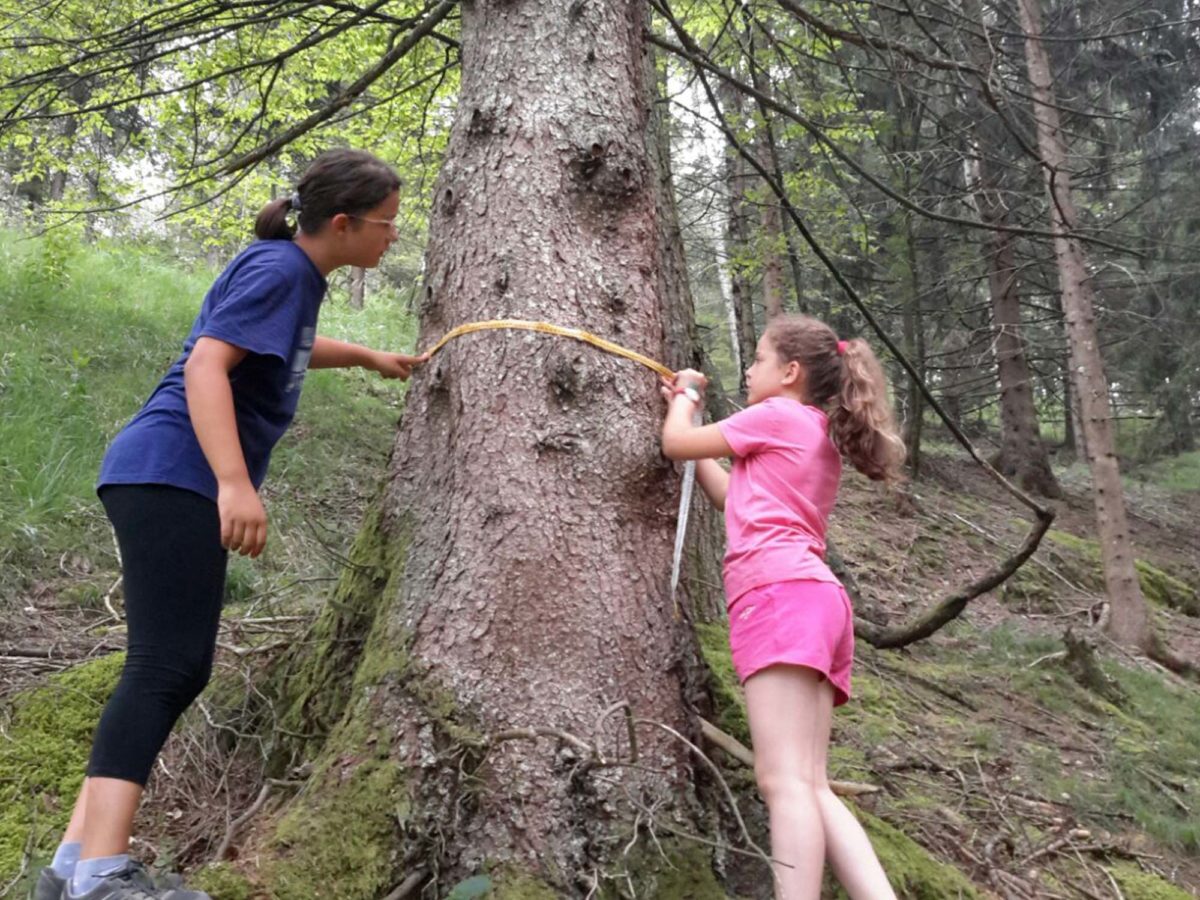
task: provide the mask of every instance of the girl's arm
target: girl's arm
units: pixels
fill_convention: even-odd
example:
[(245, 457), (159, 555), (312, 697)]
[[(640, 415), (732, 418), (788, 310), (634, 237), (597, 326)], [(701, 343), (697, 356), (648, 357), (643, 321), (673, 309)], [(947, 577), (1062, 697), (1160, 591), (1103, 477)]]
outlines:
[(185, 396), (192, 425), (202, 450), (218, 481), (218, 504), (222, 547), (255, 558), (263, 551), (267, 537), (266, 513), (250, 479), (238, 435), (229, 372), (247, 355), (244, 349), (211, 337), (201, 337), (196, 343), (184, 368)]
[(697, 462), (696, 474), (698, 482), (704, 492), (715, 507), (719, 510), (724, 511), (725, 501), (730, 475), (715, 459), (702, 459)]
[(377, 372), (386, 378), (407, 379), (411, 374), (412, 368), (427, 360), (427, 355), (415, 356), (373, 350), (362, 345), (316, 336), (308, 368), (341, 368), (360, 367)]
[[(723, 511), (729, 480), (729, 473), (715, 461), (715, 457), (726, 457), (732, 455), (732, 451), (717, 425), (699, 426), (692, 424), (696, 403), (684, 394), (675, 392), (675, 385), (664, 381), (663, 394), (669, 405), (662, 433), (663, 454), (673, 460), (698, 460), (696, 473), (699, 484), (714, 506)], [(676, 383), (702, 389), (706, 381), (702, 374), (687, 370), (677, 374)]]
[(677, 373), (675, 383), (664, 382), (662, 392), (669, 404), (662, 432), (662, 447), (665, 457), (674, 460), (712, 459), (732, 456), (733, 452), (717, 425), (695, 426), (691, 420), (698, 405), (683, 393), (675, 393), (676, 385), (695, 389), (697, 393), (703, 390), (707, 380), (703, 374), (692, 370), (685, 370)]

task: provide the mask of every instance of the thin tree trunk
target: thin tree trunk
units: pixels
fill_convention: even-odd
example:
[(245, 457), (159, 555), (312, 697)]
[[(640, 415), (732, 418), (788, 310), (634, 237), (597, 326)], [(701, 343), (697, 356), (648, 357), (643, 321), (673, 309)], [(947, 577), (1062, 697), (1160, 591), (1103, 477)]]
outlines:
[[(737, 319), (737, 329), (740, 358), (747, 367), (754, 358), (758, 339), (755, 321), (753, 298), (746, 272), (746, 261), (749, 255), (749, 235), (747, 195), (751, 178), (741, 157), (732, 147), (726, 147), (725, 178), (728, 201), (727, 224), (725, 242), (730, 262), (731, 296)], [(735, 90), (726, 86), (721, 88), (721, 100), (731, 121), (740, 122), (744, 118), (743, 97)], [(745, 382), (744, 369), (738, 369), (738, 390), (741, 395), (745, 395)]]
[[(904, 236), (906, 252), (905, 266), (908, 283), (907, 298), (903, 312), (903, 332), (906, 354), (925, 380), (925, 354), (924, 325), (915, 233), (911, 214), (904, 214)], [(906, 418), (904, 425), (904, 435), (910, 472), (913, 478), (919, 477), (921, 468), (921, 443), (924, 412), (924, 397), (914, 379), (908, 378), (907, 385)]]
[[(1049, 497), (1062, 497), (1062, 491), (1051, 469), (1047, 449), (1042, 440), (1032, 387), (1032, 375), (1026, 360), (1022, 330), (1020, 296), (1013, 236), (1009, 231), (991, 231), (985, 244), (994, 333), (994, 349), (1000, 386), (1001, 447), (996, 466), (1002, 473), (1014, 478), (1022, 488)], [(999, 227), (1010, 223), (1001, 195), (1001, 185), (994, 172), (994, 165), (986, 154), (993, 144), (990, 140), (986, 146), (981, 143), (976, 175), (976, 201), (982, 221)]]
[(762, 287), (764, 311), (767, 321), (782, 314), (784, 310), (784, 292), (783, 256), (781, 250), (783, 243), (783, 225), (779, 205), (767, 196), (763, 196), (760, 208), (760, 239), (762, 266)]
[(1097, 522), (1106, 585), (1111, 608), (1106, 627), (1113, 638), (1127, 645), (1148, 648), (1151, 640), (1150, 620), (1134, 564), (1118, 462), (1113, 441), (1111, 408), (1095, 324), (1093, 289), (1081, 245), (1068, 234), (1075, 229), (1078, 219), (1071, 190), (1067, 148), (1061, 129), (1048, 56), (1042, 41), (1041, 15), (1036, 0), (1017, 0), (1021, 24), (1026, 40), (1026, 58), (1034, 101), (1038, 141), (1050, 203), (1051, 221), (1069, 349), (1073, 384), (1079, 405), (1092, 475)]
[(723, 225), (713, 237), (713, 243), (717, 265), (718, 282), (726, 315), (726, 320), (729, 331), (731, 359), (740, 380), (744, 365), (741, 353), (738, 314), (733, 289), (732, 279), (728, 262), (730, 257)]
[(349, 297), (348, 301), (350, 308), (363, 310), (365, 299), (366, 268), (354, 266), (350, 270), (350, 274)]
[[(786, 253), (790, 266), (797, 309), (804, 310), (802, 273), (792, 234), (794, 227), (790, 221), (785, 221), (778, 200), (764, 182), (760, 216), (763, 274), (763, 296), (765, 315), (768, 321), (784, 311), (786, 290), (784, 284), (782, 253)], [(761, 164), (781, 186), (785, 184), (778, 143), (773, 125), (773, 117), (760, 100), (757, 105), (759, 114), (755, 119), (756, 135), (755, 144), (759, 150)], [(768, 96), (774, 94), (769, 73), (758, 61), (755, 31), (748, 9), (743, 7), (748, 60), (752, 84), (757, 91)]]

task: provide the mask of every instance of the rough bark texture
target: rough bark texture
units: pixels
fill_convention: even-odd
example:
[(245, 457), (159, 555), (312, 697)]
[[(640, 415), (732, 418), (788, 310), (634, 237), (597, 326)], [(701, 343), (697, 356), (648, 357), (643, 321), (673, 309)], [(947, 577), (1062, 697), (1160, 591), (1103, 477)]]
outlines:
[[(992, 231), (987, 240), (988, 281), (995, 338), (993, 343), (1000, 385), (1001, 449), (995, 468), (1016, 481), (1022, 489), (1055, 498), (1063, 495), (1051, 468), (1047, 449), (1041, 438), (1038, 417), (1033, 395), (1031, 372), (1026, 360), (1022, 330), (1020, 297), (1013, 234), (1003, 231)], [(1008, 216), (1001, 195), (1002, 186), (994, 171), (994, 165), (984, 153), (979, 157), (977, 201), (982, 221), (996, 225), (1009, 225)]]
[(1135, 570), (1117, 457), (1115, 453), (1109, 397), (1096, 330), (1092, 285), (1080, 243), (1069, 236), (1078, 222), (1071, 191), (1067, 149), (1061, 129), (1048, 58), (1042, 39), (1041, 15), (1036, 0), (1019, 0), (1019, 13), (1026, 40), (1026, 58), (1034, 101), (1038, 140), (1049, 195), (1056, 258), (1069, 347), (1073, 385), (1080, 406), (1081, 420), (1093, 480), (1096, 514), (1107, 590), (1111, 608), (1106, 628), (1115, 639), (1132, 646), (1149, 647), (1150, 637), (1148, 613)]
[[(1047, 448), (1040, 435), (1040, 425), (1034, 400), (1032, 377), (1025, 353), (1025, 340), (1022, 332), (1020, 287), (1016, 257), (1015, 236), (1010, 232), (999, 230), (988, 233), (985, 248), (994, 337), (993, 345), (1001, 394), (1001, 448), (994, 465), (1002, 473), (1015, 480), (1022, 489), (1053, 498), (1062, 497), (1062, 491), (1052, 471)], [(1010, 139), (998, 114), (973, 93), (969, 96), (974, 107), (976, 155), (973, 175), (975, 198), (981, 221), (1000, 228), (1012, 225), (1007, 199), (1010, 195), (1010, 179), (992, 155), (1004, 149)], [(990, 69), (995, 63), (993, 46), (980, 35), (968, 38), (974, 62), (982, 69)], [(979, 0), (965, 0), (964, 9), (972, 20), (986, 28)]]
[[(432, 857), (444, 874), (467, 875), (499, 860), (530, 872), (565, 895), (581, 889), (630, 836), (620, 780), (639, 801), (687, 815), (691, 768), (683, 746), (653, 727), (637, 731), (640, 769), (595, 777), (577, 766), (586, 755), (555, 738), (495, 740), (502, 732), (555, 730), (593, 741), (611, 758), (630, 754), (623, 717), (603, 713), (626, 701), (637, 717), (688, 731), (685, 702), (696, 666), (686, 625), (674, 617), (667, 593), (678, 482), (657, 446), (662, 404), (654, 375), (585, 345), (537, 334), (499, 331), (466, 336), (452, 343), (414, 378), (380, 508), (381, 541), (398, 547), (368, 643), (389, 647), (365, 712), (374, 744), (405, 772), (406, 824), (422, 849), (405, 864)], [(537, 319), (584, 328), (676, 365), (686, 360), (690, 336), (680, 295), (663, 296), (682, 276), (682, 262), (661, 251), (670, 234), (661, 197), (641, 4), (493, 2), (463, 5), (461, 98), (443, 171), (436, 187), (421, 314), (421, 346), (464, 321), (497, 318)]]
[[(739, 392), (745, 396), (744, 368), (753, 362), (757, 344), (757, 335), (751, 287), (744, 268), (749, 252), (749, 227), (747, 194), (749, 190), (751, 175), (746, 171), (747, 165), (732, 146), (726, 146), (725, 177), (728, 207), (725, 241), (731, 264), (731, 296), (737, 322), (738, 352), (743, 367), (739, 371)], [(729, 121), (740, 122), (744, 117), (744, 97), (733, 89), (724, 84), (720, 89), (720, 99)]]
[(363, 309), (365, 300), (366, 269), (361, 267), (351, 267), (350, 272), (349, 299), (348, 300), (350, 306), (355, 309)]

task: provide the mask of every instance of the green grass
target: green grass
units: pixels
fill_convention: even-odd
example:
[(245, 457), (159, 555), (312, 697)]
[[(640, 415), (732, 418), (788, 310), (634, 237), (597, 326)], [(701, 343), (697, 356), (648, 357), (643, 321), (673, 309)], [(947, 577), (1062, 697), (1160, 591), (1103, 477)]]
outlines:
[[(25, 240), (13, 232), (0, 233), (0, 317), (6, 325), (0, 352), (0, 509), (0, 596), (12, 596), (38, 581), (61, 578), (65, 567), (78, 580), (110, 578), (116, 567), (111, 538), (92, 486), (107, 443), (144, 401), (177, 354), (215, 272), (180, 268), (158, 253), (129, 246), (73, 244), (55, 237)], [(278, 448), (264, 493), (274, 531), (262, 566), (236, 561), (230, 580), (235, 594), (262, 591), (271, 572), (311, 575), (314, 546), (344, 546), (352, 536), (362, 499), (379, 484), (402, 403), (403, 387), (361, 371), (315, 371), (310, 373), (294, 426)], [(416, 325), (394, 296), (380, 294), (358, 313), (333, 296), (322, 311), (321, 333), (382, 347), (410, 348)]]
[(1063, 648), (1060, 642), (1046, 635), (1024, 636), (1012, 626), (999, 626), (983, 634), (971, 655), (971, 668), (977, 678), (1002, 685), (1064, 721), (1092, 722), (1091, 740), (1104, 751), (1102, 759), (1091, 759), (1086, 766), (1063, 767), (1058, 747), (1027, 744), (1019, 750), (1011, 746), (1005, 751), (1018, 757), (1036, 795), (1052, 797), (1068, 794), (1082, 821), (1115, 831), (1125, 827), (1115, 813), (1131, 816), (1138, 827), (1177, 851), (1191, 855), (1200, 854), (1200, 824), (1190, 810), (1200, 781), (1200, 760), (1194, 750), (1200, 743), (1200, 688), (1172, 683), (1157, 672), (1130, 668), (1108, 659), (1104, 670), (1116, 680), (1128, 698), (1119, 708), (1079, 686), (1062, 667), (1052, 661), (1030, 668), (1032, 662)]
[(1168, 490), (1177, 492), (1200, 491), (1200, 450), (1160, 460), (1144, 467), (1135, 474), (1138, 479), (1152, 482)]

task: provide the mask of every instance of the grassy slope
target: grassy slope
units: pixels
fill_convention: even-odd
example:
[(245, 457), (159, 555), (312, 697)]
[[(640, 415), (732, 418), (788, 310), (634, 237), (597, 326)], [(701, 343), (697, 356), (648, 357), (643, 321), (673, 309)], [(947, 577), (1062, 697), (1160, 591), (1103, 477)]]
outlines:
[[(898, 654), (860, 649), (855, 702), (836, 717), (835, 775), (884, 784), (885, 794), (863, 801), (864, 809), (882, 818), (871, 833), (887, 847), (889, 870), (905, 874), (905, 897), (936, 896), (954, 881), (883, 825), (888, 822), (970, 877), (983, 893), (1014, 888), (1014, 878), (1045, 896), (1109, 896), (1115, 881), (1129, 900), (1186, 896), (1156, 876), (1160, 873), (1192, 891), (1200, 887), (1200, 838), (1195, 823), (1196, 788), (1200, 783), (1200, 693), (1140, 661), (1109, 653), (1105, 665), (1127, 698), (1116, 706), (1080, 688), (1055, 658), (1066, 625), (1085, 625), (1102, 589), (1090, 538), (1089, 507), (1078, 472), (1065, 472), (1070, 496), (1038, 560), (1000, 594), (977, 601), (963, 618), (933, 640)], [(116, 572), (108, 531), (90, 488), (103, 446), (143, 399), (173, 356), (212, 275), (183, 273), (150, 254), (100, 249), (66, 253), (40, 242), (18, 243), (0, 238), (0, 316), (6, 325), (0, 369), (0, 611), (25, 624), (98, 603)], [(309, 377), (296, 426), (277, 453), (267, 493), (274, 528), (270, 549), (259, 565), (238, 562), (231, 580), (236, 599), (271, 598), (316, 603), (356, 527), (365, 494), (379, 482), (401, 400), (401, 391), (359, 373), (314, 372)], [(1021, 533), (1021, 514), (956, 456), (934, 449), (927, 478), (911, 489), (915, 502), (902, 507), (851, 477), (835, 517), (834, 532), (868, 595), (897, 618), (980, 572)], [(1131, 491), (1138, 554), (1193, 591), (1200, 580), (1200, 540), (1187, 512), (1197, 495), (1193, 459), (1162, 463)], [(74, 703), (55, 707), (73, 746), (55, 755), (56, 771), (31, 774), (29, 753), (8, 753), (21, 772), (22, 816), (0, 824), (0, 886), (10, 880), (30, 821), (42, 846), (52, 842), (87, 739)], [(411, 321), (381, 299), (359, 314), (333, 303), (322, 314), (322, 332), (378, 345), (411, 346)], [(1155, 607), (1160, 626), (1178, 647), (1195, 655), (1200, 639), (1196, 620), (1164, 605)], [(29, 730), (29, 748), (46, 737), (48, 713), (36, 703), (15, 725)], [(736, 684), (724, 691), (723, 726), (741, 731)], [(171, 845), (169, 814), (151, 820), (157, 843)], [(725, 652), (720, 628), (705, 637), (713, 658)]]
[[(74, 597), (94, 602), (115, 576), (116, 566), (106, 521), (91, 488), (106, 444), (142, 403), (178, 352), (213, 273), (183, 272), (152, 254), (101, 248), (59, 254), (44, 241), (21, 242), (10, 233), (0, 237), (0, 318), (6, 325), (0, 360), (0, 527), (0, 603), (62, 584)], [(315, 371), (308, 377), (295, 424), (277, 450), (265, 491), (273, 532), (261, 565), (235, 561), (230, 582), (237, 598), (279, 587), (285, 572), (292, 579), (328, 575), (332, 557), (320, 549), (344, 550), (356, 526), (364, 492), (373, 489), (388, 455), (404, 388), (359, 371)], [(393, 298), (381, 297), (357, 314), (335, 298), (322, 311), (322, 334), (400, 349), (412, 346), (412, 320)]]

